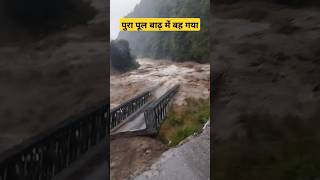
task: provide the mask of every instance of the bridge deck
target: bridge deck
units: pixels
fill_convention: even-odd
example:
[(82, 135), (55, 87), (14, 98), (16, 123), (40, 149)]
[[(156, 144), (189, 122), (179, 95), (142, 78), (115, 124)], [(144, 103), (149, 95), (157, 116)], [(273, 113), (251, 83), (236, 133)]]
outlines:
[(117, 132), (115, 133), (120, 132), (137, 131), (146, 129), (146, 125), (144, 116), (144, 112), (140, 112), (140, 114), (139, 114), (133, 119), (129, 121), (118, 129), (118, 130), (114, 132)]

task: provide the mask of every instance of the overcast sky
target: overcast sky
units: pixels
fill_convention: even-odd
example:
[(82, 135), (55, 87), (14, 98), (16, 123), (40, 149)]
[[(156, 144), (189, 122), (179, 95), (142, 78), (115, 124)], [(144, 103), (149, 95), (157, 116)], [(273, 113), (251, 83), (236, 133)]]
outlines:
[(119, 23), (120, 19), (129, 13), (134, 10), (135, 5), (139, 3), (141, 1), (139, 0), (111, 0), (110, 3), (110, 39), (116, 39), (118, 35), (119, 31)]

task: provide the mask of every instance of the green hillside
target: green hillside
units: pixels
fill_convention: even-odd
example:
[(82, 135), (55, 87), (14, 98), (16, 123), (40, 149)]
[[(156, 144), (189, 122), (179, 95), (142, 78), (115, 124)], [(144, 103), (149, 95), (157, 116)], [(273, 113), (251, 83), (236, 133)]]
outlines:
[(143, 57), (147, 57), (157, 59), (163, 59), (161, 58), (171, 59), (175, 61), (195, 61), (203, 63), (208, 62), (208, 57), (209, 51), (208, 47), (209, 29), (208, 30), (209, 22), (209, 16), (210, 4), (209, 0), (141, 0), (141, 3), (136, 6), (133, 12), (132, 12), (125, 17), (197, 17), (201, 18), (201, 31), (197, 32), (120, 32), (118, 39), (125, 39), (129, 41), (133, 54)]

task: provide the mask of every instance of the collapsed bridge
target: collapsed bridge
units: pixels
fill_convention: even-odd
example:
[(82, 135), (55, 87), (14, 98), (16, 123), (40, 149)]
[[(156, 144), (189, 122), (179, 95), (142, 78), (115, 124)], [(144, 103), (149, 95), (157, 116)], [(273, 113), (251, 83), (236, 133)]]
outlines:
[(175, 85), (157, 99), (152, 99), (152, 91), (147, 91), (112, 109), (110, 113), (110, 131), (111, 137), (118, 134), (149, 135), (157, 135), (160, 129), (160, 127), (165, 118), (171, 101), (174, 96), (178, 91), (180, 85)]

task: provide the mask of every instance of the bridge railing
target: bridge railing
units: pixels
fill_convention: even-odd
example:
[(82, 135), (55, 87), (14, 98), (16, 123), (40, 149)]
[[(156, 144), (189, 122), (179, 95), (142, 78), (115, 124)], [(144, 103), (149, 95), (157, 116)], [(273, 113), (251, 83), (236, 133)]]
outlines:
[(120, 105), (114, 108), (110, 111), (110, 130), (111, 130), (121, 123), (124, 120), (129, 116), (132, 114), (146, 103), (148, 102), (151, 96), (151, 91), (146, 91)]
[(147, 131), (152, 134), (157, 134), (159, 131), (161, 125), (166, 116), (168, 107), (170, 101), (178, 91), (179, 87), (179, 85), (176, 85), (170, 89), (158, 99), (148, 106), (144, 113), (145, 120), (146, 126)]
[(39, 134), (0, 154), (0, 180), (48, 180), (67, 167), (73, 162), (81, 157), (85, 153), (98, 143), (106, 139), (107, 129), (107, 119), (105, 115), (109, 107), (107, 107), (107, 100), (106, 100), (74, 116), (67, 119), (56, 126), (51, 128), (44, 132)]

